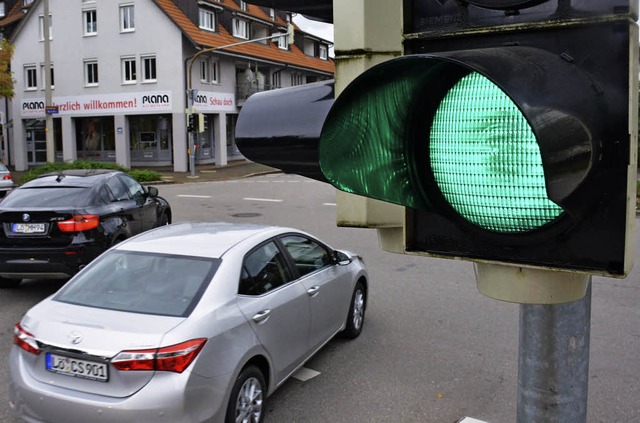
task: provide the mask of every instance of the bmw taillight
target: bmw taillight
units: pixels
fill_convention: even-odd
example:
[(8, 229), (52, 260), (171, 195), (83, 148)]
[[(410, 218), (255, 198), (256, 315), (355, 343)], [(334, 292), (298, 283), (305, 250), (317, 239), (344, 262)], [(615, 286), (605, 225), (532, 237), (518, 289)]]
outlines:
[(96, 228), (99, 224), (99, 215), (75, 215), (68, 220), (57, 222), (58, 228), (63, 232), (76, 232), (83, 231)]
[(5, 180), (12, 180), (12, 175), (10, 174), (5, 174), (2, 179)]
[(200, 338), (169, 346), (156, 349), (128, 350), (118, 353), (111, 361), (112, 365), (119, 370), (125, 371), (144, 370), (150, 370), (165, 371), (181, 373), (191, 364), (203, 347), (207, 338)]
[(19, 323), (14, 327), (14, 335), (13, 339), (15, 345), (28, 352), (37, 355), (39, 355), (41, 351), (35, 338), (33, 335), (23, 329)]

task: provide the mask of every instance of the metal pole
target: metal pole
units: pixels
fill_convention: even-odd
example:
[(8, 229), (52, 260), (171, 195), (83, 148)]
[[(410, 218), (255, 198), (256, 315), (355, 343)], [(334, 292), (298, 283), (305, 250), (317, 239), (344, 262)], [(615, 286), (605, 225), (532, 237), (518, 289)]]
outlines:
[(50, 23), (49, 12), (49, 0), (45, 0), (44, 3), (43, 32), (44, 38), (44, 64), (45, 96), (45, 123), (46, 151), (47, 163), (51, 163), (55, 162), (55, 148), (53, 124), (53, 116), (46, 111), (52, 104), (51, 75), (50, 35), (49, 28)]
[[(189, 160), (190, 176), (194, 177), (196, 176), (195, 167), (195, 143), (194, 136), (195, 129), (188, 130), (188, 140), (189, 156)], [(193, 107), (194, 99), (194, 91), (189, 86), (188, 95), (188, 109), (190, 114), (194, 113)]]
[(520, 306), (520, 334), (519, 338), (517, 423), (586, 423), (587, 415), (591, 306), (591, 277), (588, 286), (584, 299), (564, 304), (544, 305), (532, 305), (524, 304)]

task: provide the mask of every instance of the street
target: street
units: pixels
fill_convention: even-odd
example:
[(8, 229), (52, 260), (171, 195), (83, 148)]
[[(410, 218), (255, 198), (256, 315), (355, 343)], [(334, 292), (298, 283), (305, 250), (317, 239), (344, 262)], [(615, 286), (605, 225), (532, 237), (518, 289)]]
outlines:
[[(270, 398), (265, 422), (395, 422), (452, 423), (469, 416), (492, 423), (514, 423), (516, 408), (518, 330), (519, 306), (490, 299), (477, 292), (472, 263), (390, 254), (379, 249), (375, 230), (339, 228), (335, 227), (335, 190), (331, 186), (293, 175), (275, 174), (232, 181), (157, 186), (161, 195), (169, 201), (174, 212), (173, 221), (226, 221), (272, 224), (299, 228), (316, 235), (334, 247), (356, 252), (363, 256), (370, 274), (370, 296), (363, 334), (354, 341), (333, 340), (304, 366), (320, 374), (305, 381), (291, 378)], [(593, 294), (588, 422), (629, 423), (640, 421), (640, 281), (640, 260), (636, 251), (636, 266), (626, 280), (594, 278)], [(61, 286), (61, 281), (26, 281), (17, 289), (0, 292), (0, 318), (3, 336), (0, 349), (3, 358), (0, 388), (0, 422), (18, 423), (11, 415), (7, 402), (6, 363), (14, 325), (28, 308)]]

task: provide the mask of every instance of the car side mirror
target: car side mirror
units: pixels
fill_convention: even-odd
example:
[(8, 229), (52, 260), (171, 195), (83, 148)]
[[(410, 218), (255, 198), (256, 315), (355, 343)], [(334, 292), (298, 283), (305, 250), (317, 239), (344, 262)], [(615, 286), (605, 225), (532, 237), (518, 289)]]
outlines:
[(153, 198), (158, 196), (158, 189), (155, 187), (149, 187), (147, 188), (148, 196)]
[(340, 251), (334, 251), (334, 256), (335, 260), (338, 265), (346, 265), (351, 264), (352, 260), (349, 256), (344, 253)]

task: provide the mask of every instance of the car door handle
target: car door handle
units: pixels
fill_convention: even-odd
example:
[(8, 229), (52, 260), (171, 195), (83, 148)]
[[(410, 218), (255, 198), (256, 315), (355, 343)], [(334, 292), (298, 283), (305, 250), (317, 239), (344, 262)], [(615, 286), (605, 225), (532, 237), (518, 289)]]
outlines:
[(266, 321), (270, 315), (271, 311), (272, 310), (268, 309), (259, 312), (253, 316), (253, 320), (258, 323)]
[(307, 294), (312, 297), (316, 295), (317, 295), (318, 292), (320, 288), (321, 287), (317, 286), (318, 285), (312, 287), (307, 290)]

